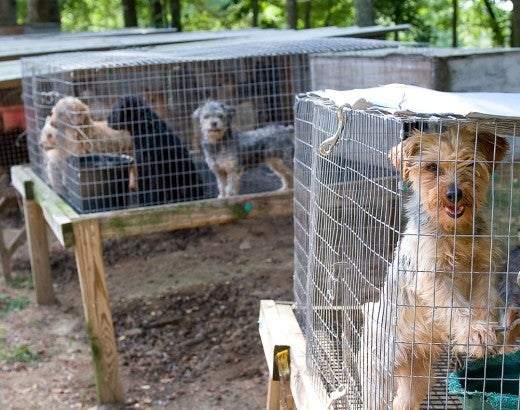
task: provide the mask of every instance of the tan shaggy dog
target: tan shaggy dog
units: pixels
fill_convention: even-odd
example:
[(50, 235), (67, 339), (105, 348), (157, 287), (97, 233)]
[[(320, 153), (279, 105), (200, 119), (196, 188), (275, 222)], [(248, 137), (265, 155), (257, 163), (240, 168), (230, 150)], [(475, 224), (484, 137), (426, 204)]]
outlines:
[[(52, 186), (59, 185), (56, 181), (60, 179), (57, 175), (57, 170), (63, 167), (63, 160), (72, 155), (81, 155), (89, 153), (121, 153), (134, 156), (134, 148), (132, 136), (125, 130), (116, 130), (110, 127), (106, 121), (94, 121), (91, 116), (89, 106), (76, 97), (64, 97), (57, 101), (40, 133), (40, 146), (43, 152), (44, 165)], [(137, 186), (137, 170), (135, 161), (130, 170), (128, 188), (135, 190)]]
[(361, 385), (365, 409), (378, 410), (386, 408), (418, 410), (434, 382), (435, 371), (434, 366), (440, 354), (449, 347), (454, 354), (478, 358), (495, 353), (497, 341), (495, 331), (500, 300), (496, 287), (496, 269), (500, 260), (498, 250), (492, 245), (488, 218), (483, 210), (495, 163), (503, 159), (508, 149), (507, 141), (503, 138), (468, 127), (459, 129), (455, 127), (442, 133), (422, 133), (416, 130), (409, 137), (390, 151), (390, 158), (396, 169), (402, 173), (403, 183), (410, 186), (404, 202), (407, 219), (406, 228), (399, 241), (378, 302), (364, 304), (364, 324), (358, 360)]

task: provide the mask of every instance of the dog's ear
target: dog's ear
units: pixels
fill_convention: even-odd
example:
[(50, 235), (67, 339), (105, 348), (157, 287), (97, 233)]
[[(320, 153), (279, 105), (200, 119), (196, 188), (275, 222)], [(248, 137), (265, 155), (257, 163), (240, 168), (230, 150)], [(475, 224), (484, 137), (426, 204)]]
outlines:
[(397, 145), (392, 148), (389, 153), (389, 157), (392, 163), (397, 170), (402, 172), (403, 181), (407, 181), (409, 178), (409, 174), (411, 163), (405, 159), (411, 158), (416, 155), (418, 151), (420, 144), (421, 132), (417, 130), (414, 130), (407, 139), (404, 140)]
[(201, 107), (198, 107), (192, 114), (192, 118), (195, 119), (199, 119), (200, 114), (201, 110)]
[(228, 123), (229, 122), (231, 122), (235, 114), (236, 110), (235, 110), (234, 106), (233, 106), (226, 104), (222, 104), (222, 108), (224, 109), (227, 114)]
[(487, 161), (493, 161), (498, 162), (502, 160), (505, 156), (508, 150), (509, 146), (508, 142), (504, 137), (496, 136), (492, 133), (479, 131), (476, 137), (477, 150), (485, 155)]

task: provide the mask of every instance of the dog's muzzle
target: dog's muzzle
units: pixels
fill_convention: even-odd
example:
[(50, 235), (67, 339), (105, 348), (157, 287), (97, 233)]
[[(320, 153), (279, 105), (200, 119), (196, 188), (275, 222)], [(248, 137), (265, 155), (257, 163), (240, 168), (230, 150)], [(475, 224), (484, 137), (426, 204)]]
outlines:
[(454, 205), (453, 207), (445, 206), (445, 211), (450, 217), (455, 218), (461, 217), (464, 213), (465, 207), (462, 205), (457, 206), (457, 205), (463, 196), (462, 190), (458, 189), (455, 185), (451, 185), (445, 192), (445, 196), (448, 201)]

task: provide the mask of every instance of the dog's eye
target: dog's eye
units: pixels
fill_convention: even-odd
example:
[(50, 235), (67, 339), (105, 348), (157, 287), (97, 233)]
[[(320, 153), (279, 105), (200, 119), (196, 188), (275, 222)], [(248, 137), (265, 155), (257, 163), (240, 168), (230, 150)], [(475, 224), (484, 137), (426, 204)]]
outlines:
[(436, 173), (438, 172), (438, 168), (437, 164), (433, 163), (426, 165), (425, 169), (429, 172)]

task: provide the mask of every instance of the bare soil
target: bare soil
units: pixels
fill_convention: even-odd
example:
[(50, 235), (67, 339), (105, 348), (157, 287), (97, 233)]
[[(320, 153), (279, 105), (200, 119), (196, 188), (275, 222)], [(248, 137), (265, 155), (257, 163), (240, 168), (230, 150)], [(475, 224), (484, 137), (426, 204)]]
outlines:
[[(268, 372), (257, 325), (260, 299), (292, 300), (293, 248), (292, 216), (259, 220), (246, 220), (233, 224), (105, 241), (104, 253), (108, 286), (119, 355), (120, 370), (125, 396), (124, 408), (169, 409), (264, 409), (266, 404)], [(0, 297), (29, 301), (26, 307), (8, 310), (0, 298), (0, 409), (93, 409), (97, 407), (91, 359), (72, 249), (63, 249), (50, 235), (51, 241), (51, 262), (56, 294), (60, 303), (53, 306), (36, 306), (30, 276), (30, 266), (26, 245), (16, 252), (12, 261), (14, 281), (7, 286), (0, 277)], [(17, 211), (1, 215), (6, 237), (24, 224)]]

